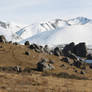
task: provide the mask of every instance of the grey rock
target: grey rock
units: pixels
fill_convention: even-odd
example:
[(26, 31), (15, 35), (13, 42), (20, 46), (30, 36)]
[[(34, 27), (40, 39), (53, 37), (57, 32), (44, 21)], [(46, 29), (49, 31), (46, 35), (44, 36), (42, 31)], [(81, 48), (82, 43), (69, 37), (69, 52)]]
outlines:
[(74, 64), (72, 64), (78, 68), (81, 68), (82, 64), (82, 62), (80, 61), (74, 61)]
[(85, 74), (85, 72), (81, 70), (80, 73), (81, 74)]
[(6, 43), (7, 42), (5, 37), (2, 35), (0, 35), (0, 42)]
[(30, 52), (26, 51), (25, 52), (26, 55), (30, 55)]
[(23, 71), (22, 70), (20, 66), (16, 66), (15, 65), (14, 70), (19, 73)]
[(72, 43), (71, 43), (67, 45), (63, 48), (62, 52), (64, 55), (65, 56), (69, 56), (71, 51), (72, 53), (74, 51), (74, 47), (75, 45), (73, 41)]
[(87, 48), (85, 44), (86, 43), (81, 43), (77, 44), (74, 48), (74, 53), (78, 56), (82, 57), (86, 57), (87, 55)]
[(67, 57), (65, 57), (60, 60), (63, 61), (67, 63), (69, 63), (69, 58)]
[(41, 61), (37, 63), (37, 70), (42, 71), (52, 70), (56, 68), (51, 64), (48, 64), (46, 60), (42, 59), (44, 60), (41, 60)]
[(16, 42), (14, 42), (13, 45), (18, 45), (18, 43)]
[(54, 64), (56, 62), (52, 60), (49, 60), (50, 65), (51, 64)]
[(43, 47), (36, 44), (32, 44), (32, 46), (31, 44), (29, 48), (34, 50), (39, 53), (43, 52)]
[(27, 40), (24, 44), (29, 46), (30, 44), (29, 40), (28, 42)]
[(73, 42), (69, 44), (64, 47), (62, 51), (65, 57), (66, 56), (70, 57), (71, 52), (72, 53), (76, 55), (77, 56), (82, 57), (86, 57), (87, 53), (87, 49), (85, 43), (80, 43), (76, 45), (75, 45)]
[(55, 48), (53, 53), (55, 54), (53, 55), (60, 56), (62, 55), (62, 50), (58, 47)]
[(44, 48), (44, 52), (49, 54), (50, 52), (48, 45), (45, 45)]

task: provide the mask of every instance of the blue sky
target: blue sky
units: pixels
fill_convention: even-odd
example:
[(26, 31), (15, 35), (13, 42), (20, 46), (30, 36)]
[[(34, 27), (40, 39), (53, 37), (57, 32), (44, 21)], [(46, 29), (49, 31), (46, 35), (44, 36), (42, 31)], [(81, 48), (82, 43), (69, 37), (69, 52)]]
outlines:
[(92, 8), (92, 0), (0, 0), (0, 19), (2, 20), (13, 21), (18, 23), (29, 24), (35, 22), (43, 21), (46, 20), (50, 20), (56, 18), (64, 18), (64, 19), (76, 17), (81, 16), (92, 18), (92, 12), (91, 14)]

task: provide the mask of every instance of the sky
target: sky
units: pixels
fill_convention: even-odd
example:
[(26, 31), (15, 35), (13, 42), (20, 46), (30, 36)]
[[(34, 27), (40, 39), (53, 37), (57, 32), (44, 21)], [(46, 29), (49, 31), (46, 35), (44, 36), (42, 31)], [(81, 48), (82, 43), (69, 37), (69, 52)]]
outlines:
[(61, 18), (65, 19), (78, 17), (80, 16), (87, 17), (92, 19), (92, 0), (0, 0), (0, 20), (4, 20), (11, 21), (18, 23), (25, 24), (29, 24), (37, 22), (51, 20), (57, 18)]

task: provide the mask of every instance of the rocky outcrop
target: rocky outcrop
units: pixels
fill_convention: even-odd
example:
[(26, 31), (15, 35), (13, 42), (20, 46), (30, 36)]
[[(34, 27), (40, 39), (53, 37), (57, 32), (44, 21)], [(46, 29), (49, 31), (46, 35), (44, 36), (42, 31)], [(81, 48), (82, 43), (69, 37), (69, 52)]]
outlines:
[(69, 44), (64, 47), (62, 51), (64, 55), (65, 56), (69, 56), (70, 54), (70, 52), (74, 52), (74, 48), (75, 44), (73, 42)]
[(86, 57), (87, 53), (87, 49), (85, 43), (80, 43), (75, 46), (74, 47), (74, 53), (78, 56), (82, 57)]
[(36, 51), (36, 52), (41, 53), (46, 53), (52, 55), (53, 54), (51, 50), (49, 49), (48, 45), (43, 46), (45, 47), (35, 44), (31, 44), (29, 48)]
[(5, 37), (2, 35), (0, 35), (0, 42), (6, 43), (7, 42)]
[(56, 68), (52, 65), (53, 64), (48, 63), (48, 61), (44, 59), (41, 60), (41, 61), (37, 63), (37, 70), (42, 71), (52, 70)]
[(50, 50), (47, 44), (46, 46), (45, 44), (44, 48), (44, 52), (49, 54)]
[[(82, 57), (86, 57), (87, 53), (87, 49), (85, 43), (80, 43), (76, 45), (72, 42), (72, 43), (69, 44), (64, 47), (62, 51), (64, 55), (65, 56), (66, 56), (70, 57), (71, 53), (75, 54), (77, 56)], [(73, 54), (73, 56), (74, 56), (74, 55)]]
[(29, 48), (34, 50), (39, 53), (43, 52), (43, 47), (36, 44), (31, 44)]
[(58, 47), (56, 47), (53, 52), (53, 54), (57, 56), (61, 56), (62, 54), (62, 50)]
[(19, 66), (10, 66), (8, 67), (0, 67), (0, 71), (7, 72), (15, 72), (19, 73), (22, 72), (22, 68)]
[(30, 45), (30, 42), (28, 41), (27, 40), (24, 44), (28, 46)]

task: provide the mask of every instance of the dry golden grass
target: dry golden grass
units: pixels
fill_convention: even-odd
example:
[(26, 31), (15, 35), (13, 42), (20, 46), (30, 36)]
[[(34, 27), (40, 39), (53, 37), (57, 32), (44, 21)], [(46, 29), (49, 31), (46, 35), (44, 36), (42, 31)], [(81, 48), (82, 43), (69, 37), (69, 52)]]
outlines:
[[(81, 70), (64, 62), (60, 61), (60, 58), (63, 58), (61, 57), (57, 57), (53, 55), (49, 55), (45, 53), (36, 53), (35, 51), (31, 50), (27, 47), (25, 46), (8, 44), (9, 43), (5, 44), (0, 43), (0, 46), (2, 46), (2, 48), (0, 48), (0, 66), (14, 66), (19, 65), (23, 68), (22, 69), (26, 67), (34, 68), (35, 70), (37, 62), (42, 58), (47, 58), (48, 60), (50, 59), (55, 61), (54, 67), (55, 65), (55, 70), (46, 72), (39, 72), (34, 70), (33, 69), (31, 73), (20, 73), (6, 72), (0, 72), (0, 92), (92, 92), (92, 80), (79, 80), (75, 78), (76, 79), (68, 78), (57, 78), (59, 77), (52, 75), (54, 74), (56, 75), (63, 72), (66, 73), (70, 74), (68, 75), (72, 75), (72, 74), (79, 77), (87, 77), (88, 79), (92, 79), (92, 70), (88, 68), (86, 69), (86, 73), (83, 75), (80, 74), (80, 72)], [(30, 53), (30, 55), (29, 56), (25, 55), (25, 51), (29, 51)], [(78, 70), (78, 73), (76, 73), (75, 74), (74, 69)], [(66, 67), (60, 67), (63, 63), (65, 66)], [(47, 76), (42, 76), (45, 74), (47, 74)], [(51, 75), (48, 75), (49, 74)]]
[(79, 80), (71, 79), (57, 78), (52, 76), (44, 77), (37, 74), (34, 74), (30, 76), (30, 75), (13, 74), (6, 73), (0, 73), (0, 92), (91, 92), (92, 90), (92, 81), (90, 80)]

